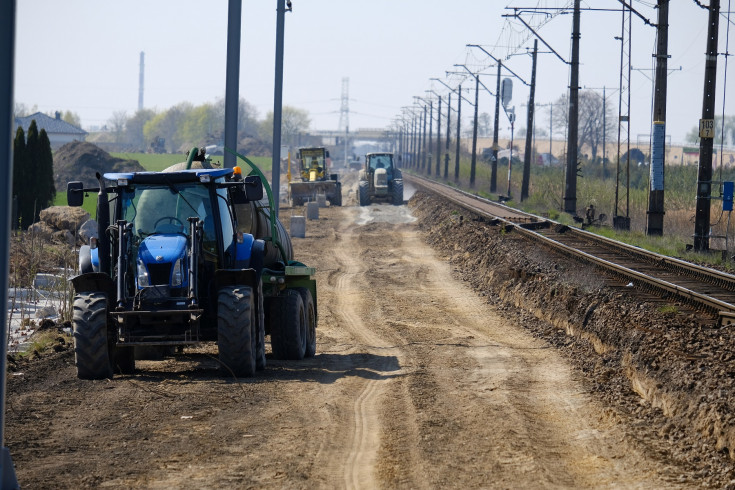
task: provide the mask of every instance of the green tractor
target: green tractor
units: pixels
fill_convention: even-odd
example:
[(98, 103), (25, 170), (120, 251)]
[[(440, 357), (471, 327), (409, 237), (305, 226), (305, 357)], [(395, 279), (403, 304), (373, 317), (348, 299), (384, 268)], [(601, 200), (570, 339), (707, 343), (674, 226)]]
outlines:
[(370, 205), (372, 201), (380, 201), (391, 202), (395, 205), (403, 205), (403, 182), (401, 170), (396, 167), (393, 153), (368, 153), (365, 157), (364, 167), (359, 171), (358, 197), (360, 206)]
[[(135, 370), (136, 350), (160, 349), (165, 352), (206, 341), (217, 341), (222, 372), (236, 376), (248, 376), (265, 367), (265, 336), (269, 334), (274, 358), (295, 359), (316, 355), (317, 292), (313, 269), (293, 260), (290, 239), (274, 214), (271, 190), (259, 169), (241, 155), (253, 170), (243, 179), (241, 169), (212, 168), (202, 151), (192, 149), (188, 161), (161, 172), (142, 172), (97, 174), (98, 188), (84, 188), (83, 182), (70, 182), (66, 193), (69, 206), (81, 206), (85, 193), (97, 192), (98, 237), (79, 250), (80, 275), (71, 279), (75, 291), (72, 320), (77, 376), (83, 379), (111, 378), (115, 373), (129, 374)], [(262, 199), (264, 186), (268, 199)]]

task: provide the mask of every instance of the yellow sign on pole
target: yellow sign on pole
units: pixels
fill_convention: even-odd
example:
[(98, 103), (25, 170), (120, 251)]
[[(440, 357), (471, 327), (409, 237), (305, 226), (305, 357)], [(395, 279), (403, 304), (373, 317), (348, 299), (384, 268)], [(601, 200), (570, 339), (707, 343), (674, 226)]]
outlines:
[(700, 119), (699, 124), (699, 138), (714, 138), (715, 134), (714, 119)]

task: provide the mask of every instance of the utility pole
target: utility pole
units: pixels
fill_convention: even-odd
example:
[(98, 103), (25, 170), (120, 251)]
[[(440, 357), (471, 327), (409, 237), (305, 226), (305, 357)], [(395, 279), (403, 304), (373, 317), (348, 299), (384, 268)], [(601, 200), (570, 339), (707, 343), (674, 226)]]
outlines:
[(415, 114), (411, 114), (410, 130), (409, 139), (409, 155), (410, 153), (409, 167), (412, 168), (415, 166), (415, 148), (414, 144), (415, 134), (415, 118), (416, 120)]
[(277, 0), (276, 48), (275, 73), (274, 102), (274, 120), (272, 153), (273, 157), (272, 162), (272, 182), (271, 186), (273, 195), (274, 205), (274, 213), (277, 218), (280, 202), (280, 174), (282, 114), (283, 70), (284, 40), (284, 31), (286, 7), (286, 0)]
[(580, 33), (580, 0), (574, 0), (572, 43), (572, 53), (570, 82), (569, 111), (568, 146), (565, 189), (564, 200), (564, 211), (572, 215), (576, 215), (577, 202), (576, 195), (577, 163), (578, 157), (578, 103), (579, 81), (579, 47), (581, 34)]
[(522, 180), (521, 195), (521, 202), (529, 197), (529, 188), (533, 131), (534, 123), (535, 92), (536, 78), (537, 54), (537, 48), (538, 40), (534, 38), (534, 46), (532, 56), (532, 72), (528, 106), (527, 117), (527, 129), (525, 147), (524, 163)]
[(428, 143), (427, 166), (427, 176), (431, 176), (432, 172), (431, 168), (432, 166), (432, 155), (433, 135), (432, 131), (433, 119), (433, 100), (429, 99), (429, 122)]
[[(239, 82), (240, 60), (241, 30), (242, 17), (241, 12), (242, 0), (228, 0), (228, 16), (226, 78), (224, 136), (224, 147), (230, 150), (237, 150), (237, 127), (239, 99)], [(234, 168), (236, 164), (236, 155), (225, 151), (223, 164), (225, 168)]]
[(712, 182), (712, 167), (713, 147), (715, 131), (714, 125), (715, 107), (715, 97), (718, 48), (718, 29), (720, 4), (719, 0), (710, 0), (709, 13), (709, 22), (705, 69), (702, 117), (699, 124), (700, 132), (700, 145), (695, 218), (694, 251), (709, 251), (710, 205)]
[(437, 142), (436, 163), (435, 174), (437, 178), (440, 177), (441, 171), (441, 157), (440, 159), (441, 151), (441, 119), (442, 97), (438, 95), (437, 121)]
[(496, 94), (494, 118), (493, 143), (492, 145), (491, 168), (491, 173), (490, 192), (494, 194), (497, 190), (497, 168), (499, 144), (499, 121), (501, 76), (502, 62), (498, 60), (496, 83)]
[(425, 169), (426, 161), (426, 124), (427, 108), (425, 104), (423, 107), (422, 125), (423, 125), (421, 138), (420, 139), (421, 165), (421, 170)]
[(667, 69), (668, 53), (668, 13), (670, 0), (657, 0), (658, 8), (657, 37), (656, 66), (654, 96), (652, 152), (650, 171), (650, 184), (646, 231), (649, 236), (663, 236), (664, 202), (665, 150), (665, 135), (667, 88), (668, 67)]
[(447, 110), (447, 124), (446, 135), (445, 156), (444, 175), (444, 179), (447, 180), (448, 178), (449, 152), (450, 145), (451, 121), (451, 91), (448, 95)]
[(459, 181), (460, 157), (461, 124), (462, 87), (459, 84), (458, 89), (459, 98), (458, 96), (458, 108), (456, 136), (456, 153), (455, 158), (454, 179), (455, 183)]
[(6, 365), (7, 343), (9, 329), (7, 307), (9, 267), (10, 245), (10, 236), (13, 225), (11, 221), (13, 168), (13, 108), (14, 100), (13, 96), (16, 16), (16, 0), (0, 2), (0, 170), (2, 190), (0, 194), (5, 203), (0, 214), (0, 275), (3, 279), (0, 285), (0, 295), (4, 298), (0, 313), (0, 336), (3, 340), (0, 349), (0, 409), (0, 488), (20, 489), (10, 453), (4, 442), (6, 383)]
[(412, 140), (413, 156), (412, 168), (418, 169), (420, 163), (419, 160), (419, 143), (420, 115), (414, 113), (413, 130), (414, 131)]
[(470, 187), (473, 188), (475, 184), (476, 166), (477, 135), (478, 129), (478, 117), (479, 95), (479, 74), (475, 74), (475, 93), (474, 116), (473, 138), (471, 163), (470, 180)]
[(144, 73), (145, 65), (144, 61), (145, 55), (143, 51), (141, 51), (140, 54), (139, 80), (139, 89), (138, 108), (138, 112), (144, 108)]
[(602, 170), (603, 180), (607, 177), (606, 164), (606, 136), (607, 132), (606, 119), (606, 88), (607, 87), (603, 86), (603, 122), (602, 126), (603, 130), (603, 134), (602, 135), (603, 139), (602, 158)]
[(342, 87), (340, 111), (339, 128), (340, 131), (344, 131), (344, 140), (343, 144), (344, 148), (344, 166), (347, 167), (349, 147), (349, 77), (342, 77)]

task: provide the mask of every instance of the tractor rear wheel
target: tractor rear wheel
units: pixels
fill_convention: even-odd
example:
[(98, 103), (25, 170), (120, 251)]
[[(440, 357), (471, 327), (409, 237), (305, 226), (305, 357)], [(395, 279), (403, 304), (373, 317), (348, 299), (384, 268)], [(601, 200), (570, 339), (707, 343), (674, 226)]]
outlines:
[(276, 359), (295, 360), (302, 360), (306, 351), (307, 330), (306, 325), (307, 320), (303, 300), (298, 291), (294, 289), (285, 289), (278, 301), (271, 301), (271, 343), (273, 354)]
[(306, 345), (304, 357), (314, 357), (316, 350), (316, 334), (317, 320), (315, 307), (311, 292), (308, 288), (295, 288), (299, 293), (301, 295), (305, 310), (306, 318)]
[(369, 191), (368, 187), (369, 185), (367, 181), (360, 181), (359, 184), (359, 194), (358, 192), (359, 204), (361, 206), (366, 206), (370, 204), (368, 193)]
[(393, 190), (392, 188), (393, 195), (393, 205), (402, 205), (404, 200), (403, 195), (403, 181), (393, 180)]
[(253, 292), (251, 287), (245, 286), (227, 286), (218, 291), (218, 338), (219, 358), (223, 369), (227, 372), (232, 372), (236, 377), (252, 376), (256, 371), (255, 327), (254, 323)]
[(108, 341), (107, 322), (107, 296), (103, 293), (88, 293), (76, 294), (73, 304), (73, 316), (72, 320), (75, 356), (75, 363), (77, 367), (77, 376), (81, 379), (104, 379), (113, 377), (112, 354), (111, 345)]

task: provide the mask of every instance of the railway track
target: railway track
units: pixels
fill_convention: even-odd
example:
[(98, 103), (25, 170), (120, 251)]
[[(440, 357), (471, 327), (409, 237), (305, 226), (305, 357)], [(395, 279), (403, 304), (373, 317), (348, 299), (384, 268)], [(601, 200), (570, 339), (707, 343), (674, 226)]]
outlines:
[(674, 298), (718, 317), (719, 322), (724, 325), (735, 323), (735, 275), (726, 273), (674, 258), (658, 254), (541, 217), (529, 214), (439, 183), (413, 175), (405, 174), (405, 179), (417, 188), (437, 195), (467, 210), (505, 227), (507, 231), (516, 231), (524, 236), (573, 259), (589, 263), (625, 281), (629, 281), (635, 287), (668, 298)]

